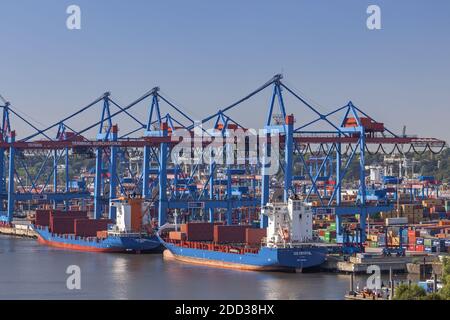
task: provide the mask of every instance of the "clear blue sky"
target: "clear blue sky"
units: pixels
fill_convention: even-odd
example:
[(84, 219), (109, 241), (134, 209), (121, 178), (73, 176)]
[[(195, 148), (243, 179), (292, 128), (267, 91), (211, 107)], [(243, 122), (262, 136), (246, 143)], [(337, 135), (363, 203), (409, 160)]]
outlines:
[[(124, 105), (154, 86), (160, 86), (164, 93), (195, 117), (200, 118), (239, 98), (280, 72), (284, 74), (286, 82), (326, 111), (346, 104), (349, 99), (398, 133), (405, 124), (408, 132), (450, 140), (450, 0), (391, 0), (299, 1), (229, 0), (225, 1), (199, 0), (186, 1), (116, 0), (46, 0), (34, 1), (1, 0), (0, 5), (0, 93), (11, 101), (13, 105), (43, 125), (52, 123), (86, 104), (106, 91), (111, 91), (115, 99)], [(260, 127), (267, 109), (269, 92), (233, 114), (248, 125)], [(366, 27), (366, 9), (369, 4), (378, 4), (382, 11), (382, 31), (369, 31)], [(66, 7), (71, 4), (80, 5), (82, 12), (82, 31), (66, 30)], [(307, 115), (297, 105), (288, 105), (288, 109), (296, 114), (298, 124), (306, 121)], [(72, 124), (79, 128), (88, 121), (100, 116), (98, 111)], [(31, 131), (13, 119), (20, 137)], [(145, 119), (145, 104), (135, 114)], [(125, 131), (129, 123), (124, 121), (121, 129)]]

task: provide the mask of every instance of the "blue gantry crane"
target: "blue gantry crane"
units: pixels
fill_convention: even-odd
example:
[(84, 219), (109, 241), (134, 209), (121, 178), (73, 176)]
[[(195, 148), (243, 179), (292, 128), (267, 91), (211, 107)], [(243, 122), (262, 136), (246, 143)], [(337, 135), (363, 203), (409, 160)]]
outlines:
[[(382, 211), (390, 211), (394, 207), (385, 199), (383, 190), (373, 190), (366, 186), (365, 155), (377, 153), (440, 151), (446, 146), (446, 142), (438, 139), (396, 135), (382, 123), (375, 120), (351, 102), (332, 111), (322, 112), (285, 84), (281, 74), (274, 77), (244, 97), (202, 119), (194, 119), (162, 94), (157, 86), (124, 107), (119, 105), (108, 91), (86, 106), (41, 130), (3, 100), (0, 145), (0, 177), (1, 221), (8, 223), (12, 221), (14, 212), (21, 202), (31, 201), (69, 208), (72, 202), (81, 199), (94, 205), (92, 209), (95, 219), (106, 215), (115, 219), (115, 208), (109, 204), (114, 199), (131, 191), (124, 186), (124, 179), (131, 179), (135, 186), (134, 191), (142, 193), (143, 198), (152, 203), (160, 225), (173, 218), (175, 210), (189, 216), (198, 216), (211, 222), (222, 218), (229, 224), (239, 222), (243, 208), (251, 208), (253, 213), (270, 201), (270, 192), (273, 185), (272, 177), (276, 176), (275, 182), (282, 190), (282, 198), (286, 201), (291, 194), (299, 192), (294, 185), (301, 184), (300, 192), (305, 201), (314, 202), (316, 210), (331, 208), (336, 215), (337, 233), (343, 236), (342, 218), (359, 215), (360, 243), (365, 241), (366, 220), (369, 215)], [(256, 134), (241, 121), (232, 117), (231, 113), (256, 96), (272, 89), (264, 123)], [(88, 186), (72, 190), (69, 182), (75, 179), (72, 168), (74, 159), (79, 155), (95, 159), (92, 191)], [(342, 202), (342, 193), (349, 168), (354, 161), (358, 162), (358, 197), (354, 203)], [(98, 110), (99, 118), (92, 120), (82, 128), (72, 128), (71, 121), (93, 110)], [(18, 140), (9, 118), (25, 123), (34, 133)], [(130, 119), (137, 126), (121, 135), (120, 116)], [(250, 144), (258, 145), (258, 154), (234, 152), (239, 146), (248, 149)], [(140, 159), (139, 172), (133, 172), (130, 168), (131, 154)], [(146, 122), (132, 112), (143, 104), (147, 112)], [(38, 172), (30, 172), (28, 157), (33, 157), (33, 165), (41, 161)], [(267, 227), (267, 218), (260, 215), (260, 227)], [(179, 149), (184, 137), (194, 138), (190, 142)], [(303, 121), (307, 114), (315, 118), (310, 121)], [(276, 172), (271, 171), (275, 163), (281, 168)], [(313, 129), (318, 123), (328, 129)], [(286, 105), (285, 95), (290, 97), (290, 106)], [(95, 139), (87, 138), (93, 131)], [(49, 132), (57, 130), (54, 138)], [(392, 146), (392, 150), (387, 152), (387, 146)]]

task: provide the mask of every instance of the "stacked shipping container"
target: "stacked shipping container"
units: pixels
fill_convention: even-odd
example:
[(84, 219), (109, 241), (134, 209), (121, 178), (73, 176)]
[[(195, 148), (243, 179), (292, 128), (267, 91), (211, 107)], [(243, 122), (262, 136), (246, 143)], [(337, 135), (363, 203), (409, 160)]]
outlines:
[(56, 210), (50, 210), (50, 216), (49, 214), (50, 219), (49, 228), (51, 232), (58, 234), (74, 234), (74, 221), (77, 219), (87, 219), (87, 211), (67, 211), (67, 212)]
[(214, 228), (214, 242), (219, 243), (244, 243), (246, 240), (246, 230), (250, 226), (242, 225), (244, 226), (238, 225), (215, 225)]
[(38, 209), (35, 213), (35, 217), (34, 224), (40, 226), (47, 226), (51, 228), (51, 220), (54, 218), (87, 218), (87, 212), (85, 211), (65, 211), (50, 209)]
[(213, 241), (213, 235), (214, 225), (210, 223), (206, 222), (196, 222), (194, 223), (187, 223), (180, 226), (181, 233), (184, 233), (186, 236), (186, 240), (191, 241)]
[(76, 236), (87, 237), (93, 237), (97, 236), (97, 232), (100, 231), (106, 231), (107, 229), (108, 224), (110, 224), (113, 222), (111, 220), (101, 219), (95, 220), (97, 219), (75, 219), (74, 222), (74, 232)]
[(57, 234), (73, 234), (74, 232), (74, 222), (75, 218), (73, 217), (51, 217), (50, 220), (50, 231)]
[(184, 224), (180, 225), (180, 231), (173, 231), (169, 232), (169, 239), (183, 241), (206, 241), (218, 243), (246, 243), (250, 245), (256, 245), (261, 243), (262, 239), (266, 237), (266, 229), (253, 228), (248, 225), (233, 225), (229, 226), (222, 223), (194, 222)]
[(38, 209), (40, 210), (36, 210), (34, 224), (38, 226), (49, 226), (50, 222), (50, 210), (42, 209)]
[(250, 245), (257, 245), (262, 243), (260, 242), (264, 239), (263, 238), (267, 237), (267, 229), (255, 228), (247, 228), (245, 238), (246, 236), (246, 240), (245, 242)]

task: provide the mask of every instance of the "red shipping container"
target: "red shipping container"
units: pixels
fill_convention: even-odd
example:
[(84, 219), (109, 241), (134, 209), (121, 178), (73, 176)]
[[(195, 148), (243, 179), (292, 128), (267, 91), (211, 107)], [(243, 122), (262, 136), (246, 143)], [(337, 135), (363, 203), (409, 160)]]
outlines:
[(103, 231), (107, 230), (107, 226), (111, 223), (111, 220), (105, 219), (75, 219), (74, 224), (74, 231), (75, 235), (85, 237), (94, 237), (96, 236), (98, 231)]
[(215, 225), (214, 228), (214, 242), (219, 243), (244, 243), (246, 240), (246, 229), (250, 227), (247, 225), (240, 226), (238, 225)]
[(67, 211), (55, 210), (51, 210), (50, 216), (53, 217), (64, 217), (83, 218), (87, 218), (87, 211)]
[(40, 209), (39, 209), (35, 211), (35, 220), (34, 224), (38, 226), (49, 226), (50, 224), (50, 210)]
[(249, 244), (260, 244), (263, 238), (265, 238), (267, 235), (267, 230), (265, 227), (264, 229), (258, 228), (247, 228), (246, 231), (246, 243)]
[(420, 231), (418, 230), (408, 230), (408, 237), (419, 237), (420, 235)]
[(87, 216), (87, 211), (85, 210), (69, 210), (66, 212), (70, 215), (79, 216), (77, 215), (83, 216)]
[(61, 234), (73, 234), (74, 232), (74, 222), (75, 218), (69, 217), (51, 217), (50, 220), (50, 229), (52, 233)]
[(212, 241), (214, 236), (214, 224), (207, 222), (191, 222), (181, 226), (181, 232), (186, 234), (186, 240), (191, 241)]
[(422, 252), (426, 251), (425, 250), (425, 246), (423, 245), (416, 245), (415, 247), (415, 251)]
[(64, 211), (62, 210), (52, 209), (48, 209), (50, 210), (50, 216), (52, 216), (60, 214)]

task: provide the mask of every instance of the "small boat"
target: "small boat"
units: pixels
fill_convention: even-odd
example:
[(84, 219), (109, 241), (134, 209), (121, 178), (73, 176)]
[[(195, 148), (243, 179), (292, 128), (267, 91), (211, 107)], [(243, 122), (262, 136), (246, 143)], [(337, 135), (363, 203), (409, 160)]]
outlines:
[(383, 289), (378, 292), (370, 290), (365, 290), (361, 292), (350, 292), (348, 293), (344, 296), (345, 300), (389, 300), (389, 295), (388, 290), (389, 289), (385, 288)]

